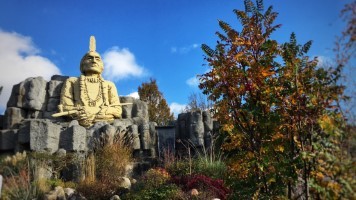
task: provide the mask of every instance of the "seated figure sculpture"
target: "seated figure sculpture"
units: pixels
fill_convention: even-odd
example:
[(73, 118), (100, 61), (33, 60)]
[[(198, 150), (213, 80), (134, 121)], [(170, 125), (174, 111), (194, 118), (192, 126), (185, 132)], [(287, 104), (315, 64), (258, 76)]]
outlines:
[(104, 80), (101, 75), (104, 68), (103, 62), (100, 55), (96, 51), (95, 36), (91, 36), (90, 40), (89, 51), (83, 57), (80, 63), (81, 76), (79, 78), (73, 77), (68, 78), (63, 85), (60, 97), (60, 103), (58, 106), (59, 113), (52, 115), (53, 117), (64, 116), (68, 116), (78, 121), (80, 125), (87, 127), (92, 125), (96, 122), (103, 121), (111, 122), (116, 118), (121, 118), (122, 109), (115, 84), (109, 81)]

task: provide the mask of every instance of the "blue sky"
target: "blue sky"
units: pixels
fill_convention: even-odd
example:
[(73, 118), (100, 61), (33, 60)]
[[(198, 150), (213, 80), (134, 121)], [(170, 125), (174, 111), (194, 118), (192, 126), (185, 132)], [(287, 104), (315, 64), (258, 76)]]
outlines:
[[(27, 77), (42, 76), (48, 80), (54, 74), (60, 74), (70, 76), (80, 76), (79, 63), (81, 58), (88, 50), (90, 35), (95, 35), (97, 43), (97, 51), (102, 55), (105, 64), (104, 77), (115, 82), (120, 95), (127, 95), (137, 92), (138, 86), (152, 78), (156, 79), (160, 90), (176, 115), (187, 102), (189, 95), (194, 92), (200, 92), (196, 84), (195, 75), (204, 73), (207, 69), (204, 65), (203, 53), (199, 46), (204, 43), (214, 48), (217, 40), (215, 32), (220, 30), (218, 23), (218, 19), (228, 22), (239, 31), (240, 27), (232, 10), (237, 9), (244, 9), (242, 0), (132, 0), (113, 0), (93, 1), (89, 0), (63, 1), (38, 0), (34, 1), (12, 0), (1, 0), (0, 13), (0, 66), (2, 71), (0, 77), (0, 85), (4, 86), (3, 93), (0, 97), (0, 112), (3, 112), (13, 84), (20, 82)], [(332, 50), (336, 35), (340, 34), (343, 27), (339, 14), (344, 4), (351, 1), (337, 0), (264, 0), (265, 6), (273, 5), (275, 11), (279, 13), (276, 23), (282, 24), (282, 28), (276, 31), (273, 37), (281, 42), (288, 41), (291, 32), (295, 32), (300, 43), (304, 43), (313, 39), (313, 45), (310, 51), (309, 56), (320, 56), (324, 61), (332, 58), (333, 54)]]

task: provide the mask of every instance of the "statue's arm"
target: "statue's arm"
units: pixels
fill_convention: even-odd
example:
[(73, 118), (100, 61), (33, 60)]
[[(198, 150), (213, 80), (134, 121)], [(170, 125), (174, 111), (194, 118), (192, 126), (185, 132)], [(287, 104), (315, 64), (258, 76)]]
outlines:
[(74, 98), (74, 83), (76, 80), (76, 78), (72, 77), (73, 78), (68, 78), (64, 83), (61, 91), (60, 100), (59, 110), (61, 111), (61, 109), (64, 111), (68, 111), (73, 110), (75, 109)]
[(122, 112), (122, 108), (120, 104), (119, 106), (120, 102), (117, 90), (115, 84), (111, 82), (109, 82), (108, 85), (108, 96), (109, 104), (111, 105), (115, 105), (117, 106), (110, 106), (106, 112), (106, 114), (112, 115), (116, 118), (121, 118)]

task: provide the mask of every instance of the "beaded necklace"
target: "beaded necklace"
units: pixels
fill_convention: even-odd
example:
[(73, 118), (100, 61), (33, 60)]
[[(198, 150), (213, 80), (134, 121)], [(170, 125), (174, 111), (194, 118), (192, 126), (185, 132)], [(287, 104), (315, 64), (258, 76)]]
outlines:
[[(82, 75), (80, 77), (80, 90), (84, 92), (84, 96), (82, 92), (81, 95), (81, 100), (84, 104), (84, 102), (88, 102), (88, 105), (91, 107), (95, 107), (97, 103), (103, 96), (103, 81), (101, 77), (100, 76), (96, 78), (88, 78)], [(87, 81), (94, 83), (98, 83), (99, 81), (99, 90), (96, 98), (95, 99), (91, 99), (88, 93)], [(105, 101), (103, 98), (103, 103), (105, 103)]]

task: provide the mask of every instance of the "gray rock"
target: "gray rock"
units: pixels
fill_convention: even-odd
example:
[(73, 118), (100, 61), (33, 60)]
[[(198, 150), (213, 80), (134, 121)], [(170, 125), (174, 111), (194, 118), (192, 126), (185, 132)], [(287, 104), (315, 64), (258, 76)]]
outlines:
[[(132, 110), (132, 117), (135, 121), (135, 117), (136, 119), (142, 119), (146, 122), (150, 121), (149, 120), (148, 111), (148, 107), (147, 103), (136, 99), (134, 102), (134, 104)], [(138, 124), (141, 122), (136, 123)]]
[(132, 177), (133, 173), (133, 169), (134, 167), (133, 163), (131, 163), (125, 166), (125, 172), (124, 176), (127, 177)]
[(101, 133), (99, 134), (101, 134), (100, 138), (106, 143), (104, 144), (113, 144), (114, 138), (117, 132), (117, 129), (113, 126), (109, 124), (108, 124), (104, 126), (103, 126), (100, 131)]
[(188, 123), (187, 119), (188, 117), (188, 113), (182, 113), (178, 115), (177, 126), (177, 135), (176, 137), (182, 140), (187, 140), (189, 137), (188, 128), (187, 128), (189, 123)]
[(23, 97), (24, 96), (20, 95), (20, 85), (22, 83), (17, 84), (13, 86), (11, 94), (9, 99), (7, 103), (7, 107), (22, 107), (22, 101)]
[(56, 186), (54, 190), (50, 191), (49, 193), (44, 196), (44, 200), (66, 200), (66, 198), (64, 190), (61, 186)]
[(51, 98), (58, 98), (60, 97), (61, 89), (63, 85), (63, 81), (53, 80), (52, 80), (48, 82), (48, 91), (47, 89), (48, 97)]
[(150, 132), (149, 132), (150, 130), (149, 123), (144, 123), (139, 125), (139, 131), (141, 147), (142, 150), (147, 150), (151, 148), (151, 143)]
[(203, 111), (202, 113), (203, 117), (204, 129), (205, 132), (209, 132), (213, 131), (213, 120), (211, 118), (210, 112), (208, 111)]
[(42, 111), (32, 110), (28, 110), (25, 118), (28, 119), (41, 119), (43, 114), (43, 113)]
[(4, 123), (4, 128), (7, 129), (14, 127), (19, 125), (22, 120), (26, 117), (26, 113), (23, 109), (15, 107), (8, 107), (5, 112)]
[(66, 150), (62, 148), (58, 149), (58, 151), (56, 153), (57, 156), (62, 157), (66, 156)]
[(79, 122), (77, 120), (73, 120), (69, 123), (68, 127), (74, 126), (75, 125), (79, 125)]
[(0, 130), (4, 129), (4, 125), (5, 117), (4, 115), (0, 115)]
[(115, 119), (113, 123), (113, 126), (118, 127), (120, 127), (121, 130), (125, 129), (131, 125), (133, 124), (133, 120), (131, 119)]
[(15, 149), (16, 142), (17, 138), (17, 129), (12, 129), (8, 130), (0, 130), (0, 150), (11, 150)]
[(115, 195), (111, 197), (110, 200), (121, 200), (119, 196), (117, 195)]
[(53, 123), (47, 120), (41, 119), (35, 119), (31, 120), (26, 120), (20, 128), (18, 134), (18, 142), (22, 144), (30, 142), (30, 149), (34, 151), (48, 151), (51, 153), (57, 152), (59, 145), (59, 141), (61, 129), (60, 125), (53, 124)]
[(155, 122), (149, 122), (149, 130), (151, 141), (151, 142), (154, 146), (157, 142), (157, 133), (156, 129), (157, 123)]
[(99, 137), (100, 135), (100, 128), (108, 124), (109, 123), (105, 122), (101, 121), (102, 122), (97, 122), (92, 126), (88, 128), (90, 129), (87, 129), (87, 135), (91, 137)]
[(69, 127), (64, 131), (60, 134), (60, 148), (62, 148), (68, 151), (85, 151), (87, 147), (87, 139), (86, 137), (87, 133), (85, 128), (79, 125), (73, 125)]
[(119, 180), (120, 181), (119, 185), (121, 188), (130, 189), (131, 187), (131, 182), (129, 178), (125, 177), (120, 177)]
[(60, 102), (60, 99), (58, 98), (49, 98), (47, 102), (46, 111), (49, 112), (56, 111), (57, 113), (58, 109), (58, 106)]
[(57, 195), (57, 200), (66, 200), (64, 189), (60, 186), (56, 186), (58, 187), (55, 187), (55, 191)]
[(0, 199), (1, 197), (2, 186), (3, 178), (1, 174), (0, 173)]
[(151, 155), (154, 157), (156, 157), (158, 148), (158, 137), (156, 129), (157, 125), (157, 123), (155, 122), (149, 122), (149, 130), (151, 142), (151, 149), (150, 147), (151, 151)]
[(50, 193), (48, 194), (44, 194), (46, 195), (42, 198), (45, 200), (57, 200), (57, 195), (54, 193)]
[(74, 197), (75, 191), (75, 190), (71, 188), (64, 188), (64, 192), (67, 199), (70, 199), (73, 195)]
[(132, 125), (129, 127), (129, 131), (132, 135), (133, 140), (132, 147), (135, 150), (139, 150), (140, 148), (140, 139), (138, 131), (138, 126), (136, 125)]
[(31, 129), (30, 120), (25, 120), (21, 125), (18, 130), (18, 143), (23, 144), (29, 143), (30, 141), (30, 133)]
[[(127, 118), (131, 118), (132, 116), (132, 112), (133, 104), (131, 105), (126, 105), (122, 106), (122, 118), (127, 119)], [(120, 102), (123, 103), (134, 103), (135, 99), (132, 97), (126, 96), (122, 96), (124, 97), (120, 97)]]
[(196, 111), (194, 112), (188, 113), (188, 122), (189, 126), (188, 128), (189, 138), (194, 145), (197, 146), (203, 146), (204, 144), (204, 126), (203, 119), (201, 111)]
[(41, 77), (37, 77), (35, 78), (28, 78), (20, 84), (20, 93), (24, 98), (22, 107), (29, 110), (43, 110), (44, 105), (46, 97), (46, 88), (47, 82)]
[(55, 75), (54, 74), (51, 78), (51, 80), (56, 81), (62, 81), (62, 82), (68, 79), (69, 77), (69, 76)]

